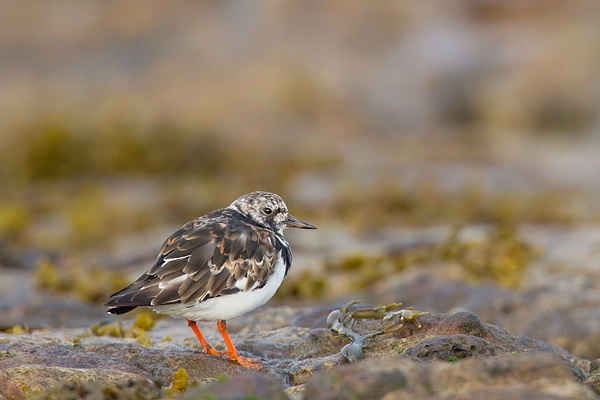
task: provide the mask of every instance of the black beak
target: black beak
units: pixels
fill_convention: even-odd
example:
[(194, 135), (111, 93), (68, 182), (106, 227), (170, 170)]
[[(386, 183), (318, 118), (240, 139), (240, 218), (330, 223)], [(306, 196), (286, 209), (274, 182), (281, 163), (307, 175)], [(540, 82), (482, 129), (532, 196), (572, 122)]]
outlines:
[(300, 220), (297, 218), (293, 216), (288, 214), (288, 218), (285, 222), (286, 227), (290, 228), (311, 229), (317, 229), (316, 227)]

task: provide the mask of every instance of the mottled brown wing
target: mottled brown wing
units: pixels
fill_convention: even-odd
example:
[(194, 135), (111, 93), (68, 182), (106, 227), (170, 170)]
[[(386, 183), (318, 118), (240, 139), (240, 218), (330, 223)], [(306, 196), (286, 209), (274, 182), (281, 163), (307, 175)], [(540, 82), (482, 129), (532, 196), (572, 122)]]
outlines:
[(167, 239), (164, 243), (155, 264), (143, 275), (126, 288), (112, 295), (106, 305), (113, 308), (109, 312), (119, 313), (128, 311), (136, 306), (154, 306), (178, 303), (186, 304), (236, 292), (252, 290), (265, 284), (267, 278), (273, 269), (280, 250), (284, 252), (286, 258), (289, 251), (270, 231), (252, 224), (233, 210), (221, 209), (189, 222)]

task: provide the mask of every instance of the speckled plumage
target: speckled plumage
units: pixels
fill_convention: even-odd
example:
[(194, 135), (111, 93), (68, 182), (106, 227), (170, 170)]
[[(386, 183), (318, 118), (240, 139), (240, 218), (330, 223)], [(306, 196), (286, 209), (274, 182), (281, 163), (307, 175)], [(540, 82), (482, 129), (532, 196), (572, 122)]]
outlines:
[[(283, 230), (289, 227), (312, 229), (316, 228), (299, 220), (289, 214), (283, 199), (276, 194), (257, 191), (240, 197), (226, 208), (217, 210), (188, 222), (166, 239), (153, 266), (130, 285), (120, 291), (113, 294), (105, 304), (113, 314), (122, 314), (141, 306), (146, 306), (175, 317), (186, 318), (191, 326), (193, 321), (221, 321), (233, 318), (262, 305), (272, 297), (289, 270), (292, 260), (291, 248), (283, 235)], [(198, 330), (199, 340), (204, 344)]]

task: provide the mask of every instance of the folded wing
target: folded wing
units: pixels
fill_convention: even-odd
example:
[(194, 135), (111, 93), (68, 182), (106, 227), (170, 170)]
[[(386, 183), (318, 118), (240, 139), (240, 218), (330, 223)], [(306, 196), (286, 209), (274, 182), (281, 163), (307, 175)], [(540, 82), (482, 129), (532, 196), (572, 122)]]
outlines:
[(272, 273), (279, 251), (283, 251), (285, 258), (292, 258), (288, 247), (283, 245), (267, 230), (249, 223), (235, 215), (233, 211), (226, 209), (221, 209), (189, 222), (167, 239), (164, 243), (154, 265), (134, 282), (120, 291), (113, 294), (105, 305), (110, 307), (109, 312), (116, 314), (122, 314), (140, 306), (156, 306), (179, 303), (188, 304), (219, 296), (257, 289), (264, 285), (268, 276)]

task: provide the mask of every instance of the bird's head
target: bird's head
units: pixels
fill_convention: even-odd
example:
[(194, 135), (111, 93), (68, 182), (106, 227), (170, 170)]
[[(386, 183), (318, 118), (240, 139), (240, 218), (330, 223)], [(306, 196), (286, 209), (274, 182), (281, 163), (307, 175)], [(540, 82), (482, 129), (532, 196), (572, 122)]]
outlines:
[(237, 198), (228, 208), (237, 211), (251, 219), (259, 225), (269, 228), (281, 233), (285, 228), (317, 229), (316, 227), (300, 220), (289, 213), (286, 205), (282, 198), (278, 195), (273, 193), (261, 191), (256, 191)]

